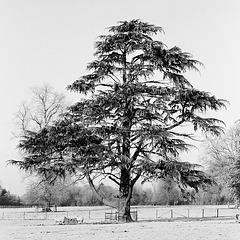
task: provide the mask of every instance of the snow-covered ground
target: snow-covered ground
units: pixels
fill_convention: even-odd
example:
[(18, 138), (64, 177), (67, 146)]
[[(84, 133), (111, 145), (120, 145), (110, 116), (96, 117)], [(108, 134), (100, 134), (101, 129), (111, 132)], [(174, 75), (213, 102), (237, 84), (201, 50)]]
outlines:
[[(109, 221), (105, 221), (105, 212), (113, 212), (116, 210), (105, 207), (74, 207), (58, 208), (58, 212), (44, 213), (34, 208), (9, 209), (3, 208), (0, 209), (0, 240), (81, 240), (122, 240), (159, 240), (201, 240), (205, 239), (210, 240), (235, 240), (240, 239), (240, 223), (235, 222), (235, 215), (240, 213), (240, 209), (229, 208), (226, 206), (175, 206), (168, 207), (158, 206), (138, 206), (131, 209), (138, 212), (138, 221), (126, 224), (120, 223), (114, 223)], [(81, 219), (84, 218), (84, 223), (75, 225), (59, 225), (57, 221), (61, 221), (64, 217)]]
[(201, 240), (205, 239), (212, 240), (233, 240), (240, 239), (239, 236), (240, 224), (235, 222), (234, 218), (232, 219), (225, 219), (197, 221), (185, 221), (181, 220), (168, 222), (164, 221), (153, 222), (147, 221), (142, 221), (124, 224), (117, 223), (115, 224), (90, 224), (68, 225), (59, 225), (53, 220), (0, 220), (0, 239), (3, 240), (75, 240), (79, 239), (84, 240), (122, 240), (153, 240), (157, 239), (166, 240)]

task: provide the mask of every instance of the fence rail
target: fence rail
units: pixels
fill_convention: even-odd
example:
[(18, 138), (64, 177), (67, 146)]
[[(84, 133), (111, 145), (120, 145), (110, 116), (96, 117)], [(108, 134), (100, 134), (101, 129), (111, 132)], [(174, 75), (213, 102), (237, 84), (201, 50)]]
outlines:
[[(80, 220), (84, 219), (84, 222), (96, 222), (116, 220), (116, 214), (115, 209), (104, 207), (58, 207), (58, 212), (40, 212), (35, 209), (37, 208), (16, 208), (12, 209), (8, 208), (0, 208), (0, 220), (53, 220), (57, 221), (61, 220), (65, 217), (72, 218), (76, 218)], [(235, 217), (235, 215), (240, 213), (238, 209), (232, 209), (225, 206), (215, 206), (217, 207), (209, 206), (177, 206), (173, 207), (151, 206), (137, 206), (132, 208), (132, 212), (135, 214), (134, 217), (135, 220), (155, 220), (168, 219), (191, 218), (207, 218), (230, 217)]]
[(31, 205), (0, 205), (0, 208), (30, 208), (34, 206)]

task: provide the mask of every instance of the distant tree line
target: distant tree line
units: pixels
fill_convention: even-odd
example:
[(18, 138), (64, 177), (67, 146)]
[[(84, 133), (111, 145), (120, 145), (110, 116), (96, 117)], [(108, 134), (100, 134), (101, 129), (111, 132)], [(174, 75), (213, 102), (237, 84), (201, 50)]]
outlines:
[(21, 199), (17, 196), (12, 194), (0, 185), (0, 205), (2, 205), (17, 206), (22, 205)]
[[(140, 185), (136, 185), (133, 192), (131, 201), (133, 205), (205, 205), (227, 204), (230, 201), (228, 197), (222, 195), (218, 185), (214, 185), (203, 190), (197, 192), (189, 187), (188, 191), (182, 192), (180, 188), (178, 188), (177, 184), (169, 178), (166, 179), (156, 182), (147, 187)], [(79, 185), (66, 183), (59, 180), (53, 186), (45, 182), (38, 183), (36, 182), (31, 184), (28, 188), (25, 195), (23, 196), (22, 200), (25, 205), (32, 205), (49, 206), (53, 205), (64, 206), (100, 206), (104, 204), (99, 201), (93, 193), (89, 185)], [(100, 183), (97, 188), (103, 197), (107, 197), (113, 200), (118, 198), (118, 190), (115, 188), (102, 183)]]
[[(166, 180), (161, 180), (147, 187), (144, 187), (140, 185), (136, 185), (133, 191), (132, 199), (131, 200), (133, 205), (209, 205), (226, 204), (234, 201), (234, 200), (230, 193), (223, 184), (217, 183), (197, 192), (195, 190), (191, 189), (183, 193), (171, 179), (164, 179)], [(25, 194), (21, 198), (11, 193), (6, 189), (0, 186), (0, 205), (11, 206), (31, 205), (48, 206), (52, 205), (65, 206), (100, 206), (102, 204), (96, 197), (88, 185), (80, 185), (65, 183), (58, 181), (55, 185), (50, 185), (45, 182), (35, 182), (29, 185)], [(110, 199), (114, 199), (118, 198), (118, 190), (103, 183), (99, 183), (98, 190), (102, 196), (108, 197)]]

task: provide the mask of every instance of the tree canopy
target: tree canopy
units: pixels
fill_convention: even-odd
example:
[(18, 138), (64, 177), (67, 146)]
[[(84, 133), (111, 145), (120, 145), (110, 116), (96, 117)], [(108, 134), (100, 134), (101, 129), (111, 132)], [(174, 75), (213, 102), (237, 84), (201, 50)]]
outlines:
[[(133, 187), (137, 180), (147, 181), (156, 179), (169, 177), (175, 180), (179, 187), (183, 189), (189, 186), (196, 189), (201, 186), (211, 182), (198, 165), (178, 160), (178, 156), (181, 151), (187, 151), (190, 146), (186, 140), (194, 138), (193, 131), (200, 130), (204, 133), (219, 135), (222, 131), (222, 121), (214, 118), (209, 118), (204, 115), (208, 110), (218, 110), (225, 106), (225, 101), (217, 98), (209, 93), (195, 89), (184, 75), (187, 71), (196, 70), (201, 63), (193, 58), (189, 53), (183, 51), (178, 47), (169, 48), (159, 40), (155, 40), (153, 36), (163, 32), (163, 28), (138, 20), (120, 21), (118, 25), (108, 28), (109, 34), (100, 36), (95, 45), (96, 50), (94, 55), (96, 59), (86, 66), (90, 73), (81, 77), (70, 85), (68, 89), (87, 96), (83, 99), (70, 107), (67, 113), (51, 127), (47, 127), (39, 132), (27, 132), (18, 147), (25, 152), (26, 156), (20, 161), (12, 161), (25, 170), (36, 171), (51, 178), (58, 176), (65, 176), (68, 172), (78, 174), (87, 179), (94, 192), (97, 194), (97, 190), (94, 184), (94, 179), (98, 177), (108, 178), (119, 186), (119, 196), (110, 203), (98, 195), (99, 199), (106, 204), (117, 207), (121, 218), (127, 220), (131, 219), (130, 214), (130, 202)], [(192, 126), (192, 131), (181, 128), (187, 125)]]

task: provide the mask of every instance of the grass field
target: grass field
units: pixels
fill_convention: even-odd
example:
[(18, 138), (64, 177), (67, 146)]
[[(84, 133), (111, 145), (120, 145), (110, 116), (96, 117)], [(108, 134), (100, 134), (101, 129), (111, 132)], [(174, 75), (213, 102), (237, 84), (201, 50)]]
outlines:
[[(225, 206), (181, 206), (169, 208), (159, 207), (141, 207), (135, 208), (138, 212), (139, 218), (138, 222), (128, 223), (128, 224), (105, 222), (103, 214), (112, 210), (108, 208), (98, 207), (91, 208), (89, 207), (83, 208), (77, 207), (59, 208), (61, 215), (53, 215), (59, 213), (48, 213), (48, 219), (40, 219), (39, 214), (41, 215), (45, 213), (33, 213), (33, 209), (0, 209), (0, 240), (21, 240), (25, 239), (38, 240), (73, 240), (81, 239), (85, 240), (106, 239), (113, 240), (118, 239), (133, 240), (137, 239), (142, 240), (154, 239), (169, 240), (181, 239), (188, 240), (208, 239), (225, 240), (239, 239), (240, 224), (235, 222), (234, 215), (240, 211), (236, 209), (230, 209)], [(55, 220), (60, 220), (66, 213), (71, 217), (82, 217), (85, 212), (85, 219), (83, 224), (73, 225), (58, 225)], [(219, 214), (224, 216), (215, 217), (217, 216), (194, 217), (194, 215), (202, 214), (203, 208), (206, 215), (211, 212), (216, 214), (216, 209), (219, 209)], [(37, 218), (27, 219), (17, 218), (25, 212), (25, 217), (29, 214), (36, 214)], [(3, 212), (7, 217), (7, 214), (15, 214), (15, 218), (9, 218), (1, 219)], [(170, 213), (167, 218), (159, 215), (162, 213), (166, 213)], [(187, 213), (193, 214), (188, 218), (184, 215), (189, 214)], [(172, 209), (173, 216), (170, 215)], [(178, 213), (183, 216), (177, 216)]]

